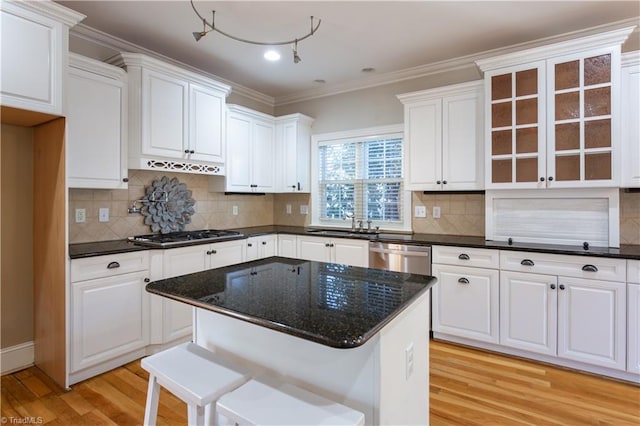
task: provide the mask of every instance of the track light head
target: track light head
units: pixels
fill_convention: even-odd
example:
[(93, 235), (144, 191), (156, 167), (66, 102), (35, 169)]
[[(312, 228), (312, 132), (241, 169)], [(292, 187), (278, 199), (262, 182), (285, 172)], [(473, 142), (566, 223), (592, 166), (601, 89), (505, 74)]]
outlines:
[(198, 41), (203, 37), (207, 34), (206, 33), (205, 31), (200, 31), (202, 32), (194, 32), (192, 33), (194, 37), (195, 40)]

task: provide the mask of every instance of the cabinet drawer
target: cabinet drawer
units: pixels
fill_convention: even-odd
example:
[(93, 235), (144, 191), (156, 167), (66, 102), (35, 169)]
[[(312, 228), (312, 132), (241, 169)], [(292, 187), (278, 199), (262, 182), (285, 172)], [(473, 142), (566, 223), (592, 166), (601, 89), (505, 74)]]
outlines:
[(465, 266), (498, 269), (499, 267), (499, 251), (497, 250), (444, 246), (433, 246), (432, 251), (432, 262), (435, 264), (444, 264)]
[(71, 270), (70, 272), (71, 282), (77, 282), (92, 279), (113, 276), (133, 272), (149, 270), (149, 256), (147, 251), (139, 251), (135, 252), (100, 256), (71, 260)]
[(521, 272), (529, 272), (552, 275), (624, 282), (626, 278), (626, 263), (624, 259), (618, 259), (595, 257), (563, 255), (510, 251), (500, 251), (500, 269)]
[(640, 284), (640, 260), (627, 260), (627, 282), (631, 283)]

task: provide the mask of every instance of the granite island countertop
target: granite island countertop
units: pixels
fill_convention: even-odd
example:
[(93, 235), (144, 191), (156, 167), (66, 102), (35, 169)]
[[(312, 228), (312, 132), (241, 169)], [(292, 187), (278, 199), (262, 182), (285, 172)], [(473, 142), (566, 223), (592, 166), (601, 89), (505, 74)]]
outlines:
[(148, 292), (169, 298), (331, 347), (338, 348), (353, 348), (365, 343), (392, 320), (436, 283), (435, 277), (279, 257), (263, 259), (152, 282), (145, 286)]

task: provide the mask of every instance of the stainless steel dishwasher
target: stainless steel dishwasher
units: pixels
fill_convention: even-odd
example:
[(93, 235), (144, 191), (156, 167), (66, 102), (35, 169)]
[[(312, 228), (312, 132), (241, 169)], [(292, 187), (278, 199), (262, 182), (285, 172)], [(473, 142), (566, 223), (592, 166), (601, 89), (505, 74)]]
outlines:
[(431, 275), (431, 246), (408, 245), (377, 242), (370, 242), (369, 251), (369, 267), (400, 272), (404, 272), (427, 275)]

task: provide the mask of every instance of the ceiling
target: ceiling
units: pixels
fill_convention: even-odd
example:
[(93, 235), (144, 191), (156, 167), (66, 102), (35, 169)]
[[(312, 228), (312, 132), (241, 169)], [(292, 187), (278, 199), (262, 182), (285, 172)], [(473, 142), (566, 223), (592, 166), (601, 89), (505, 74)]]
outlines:
[[(302, 61), (294, 65), (291, 46), (278, 46), (283, 58), (277, 62), (268, 62), (262, 57), (266, 47), (242, 43), (212, 32), (196, 43), (191, 32), (202, 30), (202, 23), (193, 11), (188, 0), (172, 1), (56, 1), (87, 16), (83, 24), (259, 92), (277, 101), (315, 90), (361, 83), (375, 77), (379, 80), (413, 68), (622, 20), (640, 17), (640, 2), (636, 1), (272, 1), (195, 1), (195, 6), (203, 17), (211, 20), (211, 11), (215, 10), (217, 28), (241, 38), (263, 41), (291, 40), (307, 34), (310, 29), (310, 15), (322, 19), (316, 34), (298, 44), (298, 53)], [(363, 68), (374, 68), (373, 72), (362, 72)]]

